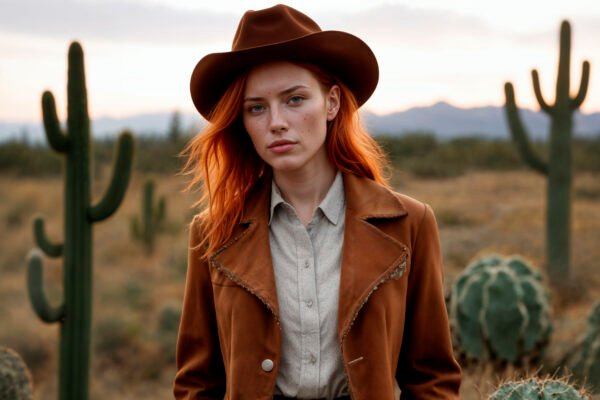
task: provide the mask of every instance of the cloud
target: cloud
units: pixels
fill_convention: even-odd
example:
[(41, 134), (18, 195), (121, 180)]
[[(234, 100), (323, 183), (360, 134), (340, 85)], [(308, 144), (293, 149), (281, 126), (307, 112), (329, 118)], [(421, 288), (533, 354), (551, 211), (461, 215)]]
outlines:
[(227, 42), (231, 41), (239, 15), (196, 10), (181, 10), (158, 4), (146, 4), (120, 0), (97, 1), (55, 0), (50, 1), (28, 0), (4, 0), (0, 14), (0, 31), (30, 35), (66, 39), (95, 39), (127, 42), (204, 44), (222, 40)]
[(397, 4), (383, 4), (358, 13), (339, 13), (334, 16), (324, 16), (324, 21), (330, 25), (339, 26), (341, 30), (352, 32), (359, 32), (369, 36), (370, 40), (376, 40), (381, 43), (392, 44), (401, 44), (405, 46), (415, 46), (443, 44), (458, 38), (469, 39), (475, 38), (482, 40), (495, 34), (494, 30), (481, 19), (473, 16), (463, 15), (451, 10), (438, 10), (419, 8), (415, 8)]
[[(64, 39), (91, 39), (133, 43), (203, 45), (221, 42), (230, 43), (242, 12), (219, 12), (197, 9), (179, 9), (167, 4), (142, 0), (2, 0), (2, 9), (0, 13), (0, 32)], [(380, 4), (361, 11), (340, 10), (336, 12), (317, 11), (311, 15), (325, 29), (337, 29), (353, 33), (367, 40), (381, 44), (406, 47), (463, 45), (475, 42), (489, 41), (489, 45), (508, 40), (523, 43), (540, 44), (547, 38), (546, 33), (536, 30), (525, 32), (512, 32), (492, 26), (482, 18), (462, 13), (458, 10), (418, 8), (399, 4)], [(574, 23), (576, 36), (581, 32), (590, 32), (586, 37), (596, 38), (600, 32), (598, 16), (580, 16)]]
[[(28, 0), (3, 0), (2, 11), (0, 15), (0, 31), (65, 39), (95, 39), (124, 42), (204, 44), (224, 41), (230, 44), (242, 11), (235, 13), (217, 12), (195, 9), (180, 9), (164, 4), (127, 0), (54, 0), (50, 1)], [(354, 33), (382, 43), (401, 43), (418, 46), (425, 44), (445, 43), (454, 38), (482, 38), (493, 34), (492, 29), (480, 18), (463, 15), (451, 10), (437, 10), (416, 8), (395, 4), (376, 5), (363, 11), (318, 12), (311, 16), (325, 29), (338, 29)]]

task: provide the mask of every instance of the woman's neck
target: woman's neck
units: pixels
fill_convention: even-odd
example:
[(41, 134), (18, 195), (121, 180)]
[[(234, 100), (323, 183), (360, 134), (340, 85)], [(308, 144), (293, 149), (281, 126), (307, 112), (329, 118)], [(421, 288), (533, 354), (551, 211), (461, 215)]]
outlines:
[(304, 169), (299, 171), (290, 172), (274, 171), (274, 179), (276, 184), (279, 189), (284, 200), (294, 207), (295, 211), (301, 222), (305, 225), (309, 223), (316, 209), (325, 197), (335, 178), (337, 171), (331, 163), (327, 162), (326, 166), (313, 170)]

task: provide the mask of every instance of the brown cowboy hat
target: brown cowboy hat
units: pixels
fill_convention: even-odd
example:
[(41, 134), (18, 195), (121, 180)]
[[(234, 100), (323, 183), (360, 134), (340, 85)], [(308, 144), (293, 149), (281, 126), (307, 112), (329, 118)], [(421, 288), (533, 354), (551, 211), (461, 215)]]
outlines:
[(199, 61), (193, 71), (190, 84), (191, 95), (194, 104), (202, 116), (208, 120), (213, 108), (236, 77), (251, 67), (264, 62), (275, 60), (301, 61), (315, 64), (330, 72), (350, 89), (354, 95), (359, 106), (365, 103), (377, 86), (379, 74), (377, 61), (372, 51), (362, 40), (351, 34), (339, 31), (323, 31), (314, 21), (304, 14), (288, 6), (280, 4), (273, 7), (256, 11), (251, 10), (246, 12), (239, 23), (230, 52), (208, 54)]

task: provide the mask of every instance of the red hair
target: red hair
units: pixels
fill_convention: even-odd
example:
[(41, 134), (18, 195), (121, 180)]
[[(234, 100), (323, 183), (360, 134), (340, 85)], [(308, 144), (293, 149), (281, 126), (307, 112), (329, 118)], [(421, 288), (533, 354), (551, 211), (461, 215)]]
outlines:
[[(191, 139), (180, 155), (187, 157), (184, 167), (180, 173), (186, 175), (192, 174), (192, 178), (185, 191), (200, 185), (202, 195), (194, 205), (202, 208), (202, 220), (204, 236), (200, 244), (206, 247), (205, 256), (210, 255), (229, 240), (236, 225), (240, 222), (247, 196), (261, 177), (272, 172), (269, 166), (259, 157), (243, 125), (241, 114), (244, 92), (248, 74), (246, 73), (237, 78), (228, 88), (209, 116), (210, 123), (202, 132)], [(382, 174), (388, 163), (380, 147), (361, 125), (356, 101), (351, 91), (331, 75), (313, 64), (296, 63), (311, 72), (320, 83), (325, 92), (333, 85), (340, 86), (340, 107), (336, 118), (328, 124), (327, 138), (325, 143), (329, 159), (337, 170), (371, 179), (389, 188), (387, 178)]]

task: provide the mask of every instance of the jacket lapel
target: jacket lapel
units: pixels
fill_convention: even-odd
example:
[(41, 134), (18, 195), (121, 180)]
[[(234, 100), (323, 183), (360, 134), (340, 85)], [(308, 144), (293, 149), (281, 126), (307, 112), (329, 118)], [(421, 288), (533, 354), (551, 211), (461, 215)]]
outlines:
[(393, 219), (406, 215), (407, 211), (395, 195), (390, 191), (368, 179), (358, 177), (348, 174), (344, 174), (344, 184), (347, 202), (340, 283), (340, 290), (338, 314), (338, 332), (340, 339), (344, 339), (362, 307), (367, 301), (370, 295), (386, 280), (400, 276), (404, 271), (408, 254), (408, 247), (376, 227), (377, 221)]
[(256, 296), (268, 307), (279, 323), (279, 313), (275, 280), (269, 243), (268, 217), (270, 198), (270, 177), (265, 177), (258, 183), (254, 192), (249, 195), (241, 222), (239, 226), (234, 233), (233, 238), (218, 250), (211, 258), (211, 264), (230, 279)]

